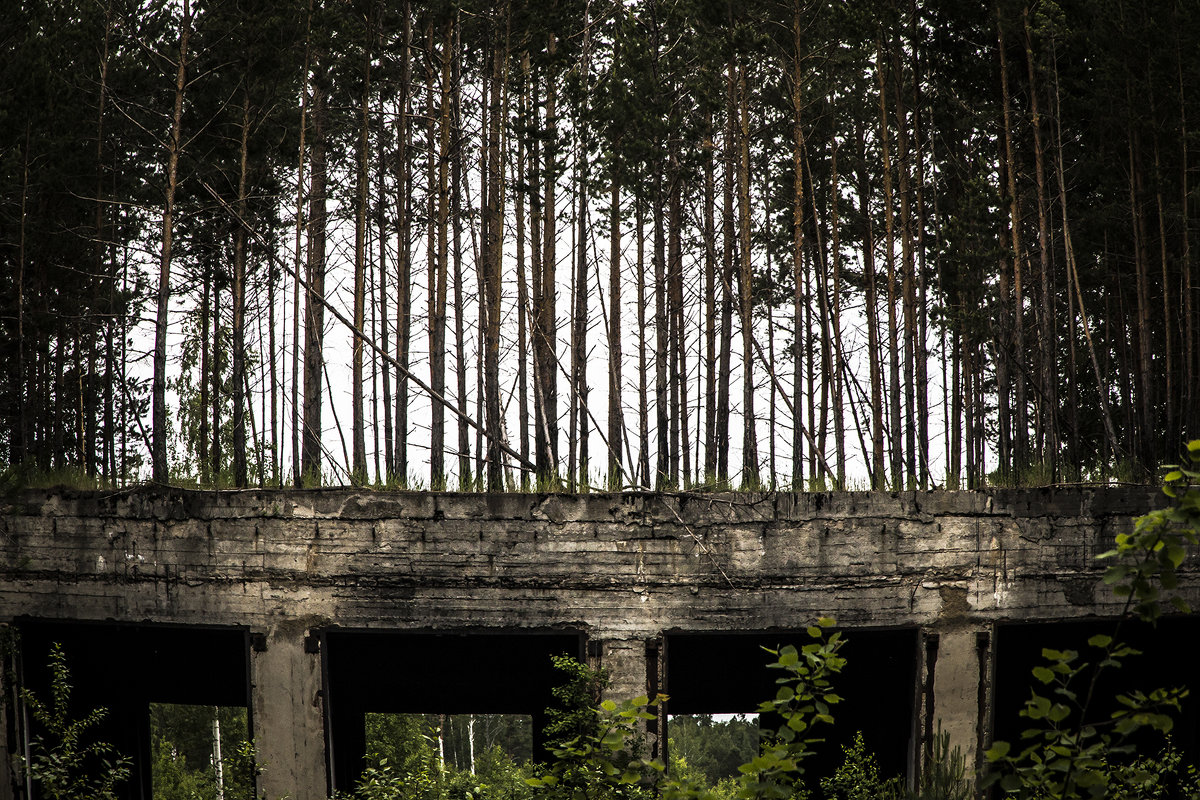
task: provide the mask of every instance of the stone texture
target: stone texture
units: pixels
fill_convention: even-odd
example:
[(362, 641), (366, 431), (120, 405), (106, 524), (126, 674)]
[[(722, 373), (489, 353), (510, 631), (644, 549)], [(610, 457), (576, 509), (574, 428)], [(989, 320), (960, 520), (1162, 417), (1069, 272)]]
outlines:
[[(1092, 487), (966, 492), (763, 494), (531, 494), (377, 493), (343, 489), (215, 492), (142, 487), (122, 492), (25, 491), (0, 506), (0, 626), (18, 617), (244, 626), (265, 637), (266, 651), (253, 654), (254, 708), (271, 796), (318, 797), (324, 789), (320, 659), (304, 650), (304, 633), (331, 624), (352, 628), (460, 630), (541, 628), (580, 630), (603, 645), (599, 651), (621, 690), (647, 686), (646, 644), (668, 631), (735, 631), (799, 628), (818, 616), (832, 616), (845, 626), (917, 626), (940, 632), (939, 658), (932, 688), (934, 711), (958, 743), (975, 750), (979, 716), (975, 635), (997, 621), (1071, 618), (1115, 613), (1120, 607), (1099, 585), (1095, 555), (1162, 498), (1154, 488)], [(1183, 593), (1193, 604), (1200, 600), (1200, 579), (1190, 566), (1182, 577)]]

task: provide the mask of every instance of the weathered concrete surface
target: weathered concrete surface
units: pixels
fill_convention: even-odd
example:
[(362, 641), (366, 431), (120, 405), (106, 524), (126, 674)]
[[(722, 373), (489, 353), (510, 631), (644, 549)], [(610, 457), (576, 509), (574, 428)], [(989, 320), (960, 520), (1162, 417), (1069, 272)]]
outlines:
[[(323, 782), (319, 658), (304, 650), (304, 633), (328, 626), (439, 630), (547, 628), (579, 629), (600, 643), (622, 694), (648, 685), (645, 643), (673, 630), (700, 631), (794, 629), (827, 614), (846, 626), (917, 626), (940, 635), (940, 658), (931, 686), (934, 712), (962, 746), (977, 747), (980, 715), (976, 635), (996, 621), (1064, 618), (1115, 613), (1120, 607), (1100, 584), (1095, 556), (1162, 498), (1154, 488), (1109, 487), (953, 492), (728, 495), (596, 494), (577, 496), (534, 494), (377, 493), (345, 490), (205, 492), (143, 488), (113, 493), (27, 491), (0, 508), (0, 624), (21, 617), (242, 625), (266, 636), (266, 650), (253, 658), (255, 725), (274, 751), (266, 778), (273, 793), (316, 797)], [(1189, 571), (1183, 579), (1185, 596), (1198, 600), (1200, 581)]]
[(346, 490), (209, 492), (139, 490), (116, 494), (27, 492), (0, 515), (0, 621), (20, 615), (242, 624), (265, 631), (281, 617), (307, 617), (314, 625), (460, 627), (578, 626), (607, 638), (644, 638), (672, 628), (717, 630), (798, 626), (818, 614), (833, 614), (844, 624), (932, 625), (950, 617), (983, 620), (1065, 617), (1108, 612), (1117, 606), (1097, 585), (1094, 558), (1135, 515), (1158, 503), (1155, 489), (1102, 488), (1023, 491), (774, 495), (499, 495), (355, 492)]

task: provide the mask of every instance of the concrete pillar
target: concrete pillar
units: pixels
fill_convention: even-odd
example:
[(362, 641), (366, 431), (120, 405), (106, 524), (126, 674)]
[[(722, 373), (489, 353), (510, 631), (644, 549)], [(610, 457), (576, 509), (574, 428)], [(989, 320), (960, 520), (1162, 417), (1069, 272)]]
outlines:
[(260, 773), (258, 780), (259, 797), (265, 800), (325, 800), (328, 795), (323, 705), (321, 696), (322, 678), (319, 640), (301, 625), (291, 622), (277, 625), (264, 637), (257, 637), (251, 655), (253, 734)]
[[(604, 698), (620, 701), (642, 696), (652, 699), (661, 689), (661, 652), (659, 640), (638, 639), (606, 639), (599, 642), (600, 665), (608, 671), (609, 685)], [(660, 756), (658, 732), (664, 729), (663, 709), (659, 707), (659, 719), (648, 721), (642, 729), (650, 758)]]
[(932, 702), (927, 705), (929, 715), (926, 730), (935, 734), (939, 727), (949, 736), (951, 749), (957, 747), (961, 750), (968, 772), (967, 779), (973, 779), (980, 755), (979, 748), (987, 722), (984, 714), (989, 702), (988, 682), (989, 634), (984, 630), (966, 625), (939, 629), (935, 663), (926, 666), (932, 670)]

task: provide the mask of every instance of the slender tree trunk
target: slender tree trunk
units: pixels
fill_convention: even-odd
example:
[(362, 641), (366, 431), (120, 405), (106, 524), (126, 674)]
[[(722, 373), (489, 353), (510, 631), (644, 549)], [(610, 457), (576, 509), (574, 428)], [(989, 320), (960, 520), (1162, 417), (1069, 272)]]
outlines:
[(647, 489), (651, 486), (649, 462), (649, 430), (647, 345), (645, 244), (645, 198), (638, 194), (635, 198), (636, 214), (637, 274), (638, 376), (639, 422), (639, 459), (637, 472), (640, 486)]
[[(385, 155), (381, 152), (376, 155), (376, 181), (377, 191), (375, 212), (377, 233), (378, 259), (377, 277), (378, 301), (376, 314), (378, 319), (379, 341), (381, 352), (385, 355), (390, 352), (390, 334), (388, 321), (387, 264), (387, 246), (388, 242), (385, 207), (388, 201), (385, 192)], [(394, 436), (392, 407), (393, 399), (391, 377), (392, 370), (385, 357), (381, 369), (384, 419), (383, 480), (384, 484), (391, 484), (394, 478)], [(397, 242), (397, 249), (405, 248), (405, 243)], [(379, 150), (383, 150), (383, 137), (380, 136)], [(376, 461), (379, 457), (378, 446), (376, 446)], [(373, 359), (378, 357), (373, 349)]]
[[(444, 395), (445, 390), (446, 312), (449, 242), (448, 222), (449, 214), (449, 171), (451, 123), (451, 75), (454, 23), (453, 17), (445, 20), (441, 48), (441, 81), (438, 129), (439, 133), (436, 154), (437, 170), (436, 261), (432, 263), (429, 278), (429, 327), (431, 386), (436, 393)], [(433, 490), (444, 490), (446, 486), (445, 455), (445, 409), (439, 404), (434, 404), (432, 409), (430, 463), (431, 474), (430, 483)]]
[[(302, 482), (301, 454), (300, 443), (299, 360), (300, 280), (302, 257), (301, 236), (305, 224), (304, 213), (304, 192), (306, 157), (307, 109), (308, 91), (301, 91), (300, 104), (299, 139), (297, 158), (296, 201), (296, 218), (294, 236), (294, 253), (292, 313), (291, 404), (291, 438), (292, 480), (299, 487)], [(313, 0), (309, 0), (306, 22), (306, 32), (303, 74), (308, 76), (310, 63), (311, 20)]]
[[(250, 404), (250, 398), (243, 388), (246, 383), (245, 301), (246, 287), (247, 231), (243, 225), (235, 227), (232, 287), (232, 372), (233, 408), (233, 475), (234, 485), (240, 488), (248, 485), (248, 473), (246, 449), (246, 411)], [(250, 110), (248, 94), (244, 89), (242, 107), (237, 208), (240, 219), (247, 220), (247, 201), (248, 147), (250, 123)]]
[[(516, 167), (517, 171), (517, 190), (514, 195), (516, 236), (517, 314), (518, 326), (518, 419), (519, 451), (523, 461), (529, 461), (528, 384), (529, 352), (528, 330), (530, 324), (529, 313), (529, 294), (526, 281), (526, 219), (525, 204), (528, 191), (526, 184), (526, 135), (517, 137)], [(520, 95), (518, 99), (518, 118), (526, 121), (530, 112), (528, 98), (529, 76), (529, 57), (527, 52), (522, 54), (521, 62), (522, 70)], [(529, 488), (529, 473), (521, 470), (521, 486), (524, 491)], [(534, 242), (533, 251), (538, 248)]]
[(312, 132), (309, 191), (307, 281), (305, 321), (304, 391), (302, 450), (300, 481), (305, 486), (318, 486), (322, 479), (322, 437), (324, 294), (326, 259), (327, 196), (326, 123), (328, 97), (325, 85), (326, 71), (324, 53), (316, 53), (313, 59), (314, 75), (311, 84)]
[[(790, 93), (792, 116), (792, 172), (793, 182), (792, 205), (792, 267), (793, 289), (793, 409), (800, 409), (799, 401), (803, 378), (801, 353), (802, 337), (802, 318), (806, 305), (802, 289), (804, 237), (804, 179), (802, 165), (804, 138), (802, 121), (803, 97), (802, 49), (803, 45), (803, 4), (798, 0), (792, 3), (792, 29), (793, 45)], [(792, 491), (803, 490), (803, 420), (794, 411), (791, 459), (792, 463)]]
[(716, 462), (717, 483), (723, 488), (729, 484), (729, 457), (730, 441), (729, 434), (731, 366), (732, 362), (732, 320), (735, 301), (734, 284), (736, 277), (736, 244), (734, 202), (737, 157), (736, 130), (737, 95), (734, 64), (730, 64), (727, 70), (727, 86), (725, 128), (723, 138), (724, 150), (722, 228), (723, 251), (722, 256), (722, 298), (720, 347), (717, 394), (716, 429), (714, 442), (717, 453)]
[(1137, 392), (1139, 443), (1138, 451), (1144, 468), (1149, 469), (1154, 461), (1157, 442), (1152, 410), (1154, 406), (1151, 350), (1152, 326), (1150, 318), (1150, 298), (1148, 256), (1146, 250), (1145, 220), (1141, 205), (1142, 189), (1139, 137), (1135, 131), (1130, 130), (1128, 143), (1129, 197), (1135, 259), (1137, 319)]
[(888, 394), (890, 414), (889, 423), (890, 463), (893, 487), (897, 490), (904, 489), (903, 466), (904, 462), (901, 441), (903, 430), (901, 418), (900, 397), (901, 390), (899, 357), (898, 328), (896, 316), (896, 292), (894, 220), (893, 206), (892, 171), (888, 117), (887, 113), (885, 67), (883, 47), (881, 39), (877, 44), (877, 62), (876, 66), (879, 89), (880, 133), (883, 179), (885, 226), (885, 242), (887, 254), (887, 306), (889, 377)]
[[(541, 265), (541, 293), (538, 304), (538, 333), (536, 337), (536, 348), (538, 352), (538, 377), (541, 383), (540, 392), (543, 410), (542, 419), (545, 430), (541, 449), (535, 453), (541, 481), (548, 486), (557, 480), (558, 443), (557, 381), (556, 256), (557, 226), (556, 193), (558, 136), (556, 107), (557, 89), (553, 73), (549, 72), (546, 78), (544, 167), (540, 176), (543, 182), (543, 197), (541, 211), (543, 230)], [(546, 51), (553, 58), (557, 51), (556, 35), (550, 33)]]
[[(369, 194), (368, 175), (370, 89), (372, 52), (369, 46), (364, 49), (362, 94), (359, 109), (360, 113), (356, 152), (356, 191), (354, 258), (354, 318), (355, 332), (352, 336), (352, 480), (356, 485), (367, 482), (363, 380), (364, 340), (359, 333), (364, 331), (365, 320), (367, 259), (367, 210)], [(367, 39), (371, 37), (372, 20), (367, 19)]]
[[(899, 36), (893, 40), (892, 53), (896, 116), (897, 140), (896, 168), (898, 181), (901, 235), (901, 296), (904, 332), (903, 352), (904, 370), (904, 406), (906, 423), (904, 427), (905, 482), (910, 488), (917, 485), (918, 477), (916, 428), (918, 424), (916, 397), (918, 388), (924, 393), (924, 385), (918, 387), (916, 374), (917, 306), (909, 136), (909, 119), (906, 107)], [(892, 435), (899, 438), (901, 431), (895, 430)]]
[[(717, 263), (715, 224), (715, 145), (708, 145), (703, 152), (703, 226), (704, 248), (704, 294), (705, 302), (704, 321), (705, 371), (704, 394), (704, 465), (703, 478), (706, 485), (712, 485), (716, 479), (717, 448), (716, 443), (717, 396), (717, 377), (716, 348), (718, 321), (717, 314)], [(705, 117), (705, 131), (710, 142), (716, 138), (711, 109)]]
[(621, 242), (620, 183), (615, 171), (611, 177), (609, 218), (610, 222), (608, 346), (609, 354), (608, 453), (609, 457), (608, 484), (609, 491), (620, 490), (622, 477), (621, 454), (624, 428), (621, 399), (622, 387), (621, 268)]
[(755, 489), (759, 484), (757, 437), (755, 423), (753, 366), (753, 323), (751, 251), (750, 164), (750, 139), (749, 96), (744, 64), (738, 68), (738, 144), (739, 150), (738, 183), (740, 266), (739, 270), (740, 322), (742, 330), (743, 390), (743, 443), (742, 486)]
[(410, 122), (412, 21), (409, 0), (404, 0), (402, 7), (402, 38), (399, 109), (397, 129), (396, 178), (396, 203), (398, 226), (397, 249), (396, 314), (396, 361), (398, 365), (396, 380), (395, 411), (395, 449), (391, 460), (394, 479), (404, 486), (408, 484), (408, 455), (409, 356), (412, 326), (411, 310), (412, 292), (412, 206), (413, 184), (412, 165), (408, 150), (412, 126)]
[(487, 484), (489, 492), (503, 491), (504, 481), (501, 445), (502, 439), (502, 424), (499, 379), (499, 355), (504, 204), (503, 165), (501, 157), (501, 120), (507, 118), (508, 109), (501, 103), (502, 85), (506, 77), (507, 47), (502, 43), (500, 20), (507, 22), (509, 9), (506, 1), (498, 18), (494, 17), (492, 64), (490, 81), (487, 185), (489, 189), (486, 212), (487, 259), (483, 291), (486, 299), (485, 340), (485, 424), (488, 440)]
[[(459, 413), (457, 423), (457, 447), (459, 491), (470, 491), (477, 487), (471, 463), (470, 430), (465, 421), (468, 413), (467, 376), (464, 321), (466, 306), (463, 290), (462, 237), (462, 198), (465, 190), (463, 177), (466, 152), (461, 114), (461, 54), (456, 38), (453, 74), (452, 123), (453, 127), (450, 188), (452, 206), (451, 211), (452, 245), (451, 250), (454, 317), (454, 338), (457, 405)], [(475, 257), (478, 286), (482, 287), (486, 266), (482, 265), (477, 251)], [(482, 187), (482, 202), (486, 206), (488, 187), (485, 183)], [(486, 247), (486, 228), (490, 221), (486, 216), (481, 220), (485, 230), (484, 238)], [(486, 94), (481, 103), (481, 112), (486, 116)], [(480, 310), (484, 308), (483, 297), (479, 297)], [(485, 164), (480, 174), (487, 174)], [(481, 128), (486, 129), (486, 118)], [(482, 474), (478, 484), (482, 487)], [(486, 324), (481, 316), (480, 324)]]
[(832, 271), (831, 292), (833, 303), (831, 318), (836, 365), (834, 373), (834, 423), (836, 462), (836, 490), (846, 489), (845, 410), (845, 355), (843, 349), (841, 321), (842, 302), (840, 244), (840, 218), (839, 211), (840, 189), (838, 173), (838, 143), (835, 137), (831, 142), (830, 163), (830, 220)]
[(221, 324), (221, 288), (215, 277), (212, 292), (213, 311), (213, 344), (210, 379), (211, 383), (210, 400), (212, 404), (211, 445), (212, 471), (213, 484), (218, 487), (227, 483), (227, 478), (222, 450), (221, 419), (223, 387), (222, 372), (223, 374), (222, 355), (223, 348)]
[(1051, 481), (1056, 479), (1059, 433), (1057, 429), (1057, 380), (1055, 360), (1055, 343), (1050, 266), (1049, 224), (1045, 183), (1044, 152), (1042, 143), (1039, 93), (1028, 16), (1028, 6), (1024, 12), (1025, 45), (1031, 109), (1031, 121), (1034, 143), (1035, 173), (1037, 192), (1040, 295), (1039, 336), (1041, 363), (1040, 403), (1043, 409), (1043, 427), (1040, 438), (1042, 442), (1042, 461), (1049, 469)]
[(178, 183), (178, 164), (182, 141), (182, 117), (184, 96), (187, 84), (188, 51), (192, 22), (192, 11), (189, 0), (183, 0), (179, 41), (173, 116), (167, 147), (166, 184), (162, 222), (153, 367), (152, 406), (152, 477), (155, 482), (164, 483), (168, 480), (167, 447), (166, 370), (166, 347), (176, 187)]
[(668, 162), (668, 281), (670, 322), (669, 326), (672, 418), (670, 434), (673, 457), (671, 461), (671, 480), (674, 485), (686, 488), (690, 485), (691, 462), (688, 438), (686, 339), (684, 306), (682, 232), (684, 225), (682, 202), (682, 175), (679, 163), (678, 144), (672, 137)]
[(856, 125), (856, 134), (858, 153), (860, 213), (864, 226), (863, 263), (865, 271), (869, 366), (871, 390), (872, 432), (872, 484), (876, 490), (883, 490), (887, 485), (883, 440), (883, 384), (878, 331), (878, 295), (874, 260), (875, 242), (869, 203), (871, 186), (868, 179), (863, 125)]
[(210, 313), (211, 271), (205, 267), (202, 277), (202, 291), (200, 311), (201, 323), (200, 386), (200, 414), (198, 452), (198, 472), (201, 486), (208, 486), (212, 484), (211, 463), (209, 459), (209, 396), (210, 350), (211, 346), (209, 337)]
[(1019, 471), (1028, 466), (1029, 458), (1027, 409), (1028, 405), (1026, 384), (1024, 321), (1023, 276), (1022, 264), (1024, 256), (1020, 233), (1022, 218), (1016, 180), (1016, 164), (1013, 148), (1013, 129), (1011, 103), (1003, 22), (998, 3), (997, 8), (997, 27), (1003, 114), (1005, 165), (1009, 202), (1013, 273), (1013, 305), (1012, 315), (1014, 379), (1013, 422), (1013, 469)]

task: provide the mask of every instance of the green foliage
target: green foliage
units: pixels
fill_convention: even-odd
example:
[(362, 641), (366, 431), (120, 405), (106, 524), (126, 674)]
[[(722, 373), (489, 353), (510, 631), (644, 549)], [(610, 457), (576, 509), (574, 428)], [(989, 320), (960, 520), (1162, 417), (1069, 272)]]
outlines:
[(589, 800), (642, 797), (658, 780), (666, 769), (661, 762), (640, 757), (641, 739), (638, 729), (639, 723), (657, 718), (653, 710), (666, 698), (662, 694), (653, 699), (643, 696), (619, 702), (605, 700), (595, 705), (608, 680), (605, 670), (595, 670), (571, 657), (553, 657), (554, 667), (565, 675), (565, 683), (551, 691), (557, 704), (547, 709), (547, 723), (544, 730), (552, 760), (542, 772), (526, 779), (526, 783), (539, 791), (538, 796), (560, 800)]
[(898, 778), (884, 780), (880, 775), (879, 768), (873, 754), (867, 751), (861, 732), (855, 735), (852, 745), (843, 747), (845, 760), (832, 776), (821, 780), (820, 785), (825, 800), (896, 800), (900, 795), (900, 782)]
[(22, 690), (21, 698), (35, 721), (45, 731), (34, 736), (30, 743), (28, 760), (22, 759), (23, 766), (48, 800), (115, 800), (118, 786), (130, 776), (130, 762), (110, 744), (102, 741), (92, 741), (92, 729), (99, 725), (108, 712), (105, 708), (97, 708), (78, 718), (72, 718), (70, 704), (72, 687), (70, 673), (62, 646), (55, 642), (48, 657), (51, 676), (50, 699), (44, 702), (28, 690)]
[(967, 764), (960, 748), (956, 746), (951, 748), (949, 734), (942, 731), (939, 724), (922, 772), (918, 790), (913, 796), (914, 800), (969, 800), (973, 796), (972, 785), (967, 776)]
[[(246, 708), (155, 703), (150, 705), (152, 777), (155, 800), (217, 800), (219, 783), (225, 800), (252, 800), (256, 770), (254, 746), (248, 739)], [(215, 763), (214, 740), (214, 716), (219, 722), (221, 745), (221, 768), (219, 781)]]
[(693, 771), (712, 785), (738, 774), (738, 766), (752, 759), (759, 750), (759, 730), (757, 721), (741, 715), (724, 721), (714, 721), (710, 715), (682, 715), (671, 717), (669, 725), (670, 773), (675, 775)]
[(555, 704), (546, 709), (546, 722), (544, 732), (548, 747), (554, 747), (595, 733), (599, 723), (595, 709), (608, 682), (608, 674), (604, 668), (594, 670), (573, 658), (564, 655), (551, 657), (553, 665), (563, 676), (563, 682), (551, 690)]
[(840, 631), (826, 635), (825, 630), (834, 624), (833, 619), (823, 618), (806, 630), (813, 641), (799, 650), (789, 645), (771, 653), (777, 659), (767, 666), (786, 673), (775, 681), (779, 687), (775, 697), (760, 704), (758, 713), (777, 716), (783, 722), (775, 732), (763, 732), (760, 754), (740, 768), (742, 779), (739, 798), (770, 800), (791, 796), (805, 771), (804, 761), (814, 755), (813, 746), (824, 740), (814, 735), (821, 727), (833, 724), (831, 707), (842, 699), (833, 691), (832, 678), (844, 667), (845, 659), (838, 654), (843, 644)]
[[(526, 764), (520, 766), (498, 741), (505, 741), (511, 729), (521, 729), (521, 719), (508, 715), (477, 715), (476, 740), (480, 746), (476, 753), (473, 772), (467, 769), (464, 758), (460, 768), (451, 762), (439, 763), (437, 728), (440, 719), (443, 723), (443, 737), (455, 723), (466, 720), (465, 716), (449, 717), (415, 714), (368, 714), (366, 720), (368, 766), (351, 796), (355, 800), (443, 800), (447, 798), (486, 798), (497, 800), (526, 800), (533, 790), (524, 782), (531, 768)], [(490, 737), (486, 730), (490, 723), (494, 729)], [(446, 740), (448, 755), (454, 744)]]
[[(1188, 691), (1185, 687), (1120, 693), (1114, 697), (1119, 706), (1107, 719), (1096, 720), (1093, 706), (1099, 674), (1140, 653), (1112, 636), (1100, 634), (1087, 641), (1095, 653), (1093, 662), (1082, 661), (1077, 650), (1043, 649), (1044, 664), (1033, 668), (1033, 677), (1044, 689), (1034, 688), (1020, 715), (1034, 724), (1022, 733), (1020, 746), (998, 740), (985, 754), (994, 767), (985, 778), (987, 785), (998, 783), (1003, 791), (1023, 797), (1054, 798), (1141, 796), (1159, 780), (1144, 760), (1135, 760), (1130, 737), (1144, 729), (1168, 735), (1173, 727), (1172, 712), (1177, 712)], [(1188, 466), (1169, 467), (1164, 479), (1164, 492), (1175, 501), (1170, 506), (1138, 518), (1133, 533), (1117, 535), (1115, 548), (1099, 556), (1112, 561), (1103, 578), (1117, 596), (1126, 599), (1126, 609), (1151, 624), (1161, 616), (1164, 594), (1178, 587), (1177, 571), (1200, 532), (1200, 439), (1187, 444)], [(1188, 611), (1186, 603), (1173, 595), (1169, 601), (1177, 610)]]

